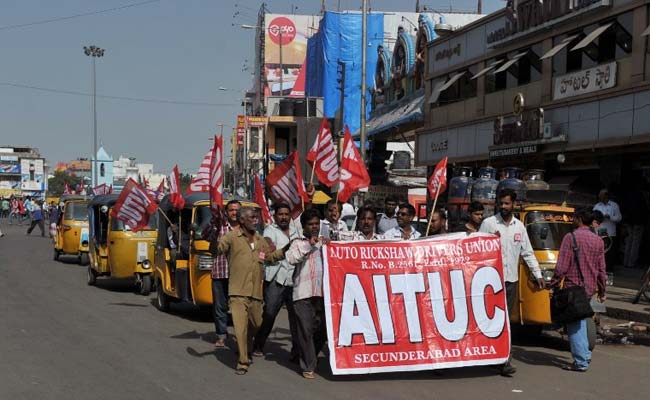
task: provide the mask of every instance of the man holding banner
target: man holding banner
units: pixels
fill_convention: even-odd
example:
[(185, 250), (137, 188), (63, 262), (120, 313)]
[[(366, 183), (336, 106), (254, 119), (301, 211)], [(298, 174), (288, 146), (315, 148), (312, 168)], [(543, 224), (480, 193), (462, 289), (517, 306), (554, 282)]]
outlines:
[[(500, 237), (502, 258), (505, 280), (506, 293), (508, 309), (510, 314), (518, 307), (517, 288), (517, 283), (519, 279), (519, 257), (523, 258), (537, 282), (539, 288), (543, 289), (545, 285), (543, 278), (525, 227), (512, 213), (516, 203), (516, 192), (511, 189), (504, 189), (499, 194), (498, 202), (499, 212), (483, 221), (479, 231), (494, 234)], [(516, 372), (516, 368), (511, 365), (510, 360), (502, 366), (501, 375), (510, 376)]]
[(389, 230), (381, 236), (385, 239), (400, 239), (405, 240), (418, 239), (421, 235), (412, 224), (413, 219), (416, 213), (415, 209), (411, 204), (403, 203), (398, 206), (397, 218), (398, 226)]

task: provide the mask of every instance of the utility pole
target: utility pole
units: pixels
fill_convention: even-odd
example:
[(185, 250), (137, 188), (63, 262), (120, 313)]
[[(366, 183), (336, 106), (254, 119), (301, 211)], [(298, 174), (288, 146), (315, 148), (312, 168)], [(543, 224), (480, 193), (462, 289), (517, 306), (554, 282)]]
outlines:
[(279, 40), (279, 52), (280, 74), (280, 95), (282, 98), (283, 94), (283, 54), (282, 49), (283, 45), (282, 38), (282, 28), (278, 28)]
[(93, 148), (90, 160), (91, 161), (92, 181), (92, 187), (97, 186), (97, 151), (98, 153), (97, 144), (97, 123), (96, 100), (96, 58), (104, 56), (105, 49), (92, 45), (92, 46), (83, 46), (84, 54), (92, 58), (92, 102), (93, 124)]
[(361, 56), (362, 60), (361, 71), (361, 112), (360, 119), (361, 123), (360, 130), (360, 154), (363, 162), (366, 163), (366, 140), (367, 142), (366, 133), (366, 74), (367, 40), (367, 0), (362, 0), (362, 52)]

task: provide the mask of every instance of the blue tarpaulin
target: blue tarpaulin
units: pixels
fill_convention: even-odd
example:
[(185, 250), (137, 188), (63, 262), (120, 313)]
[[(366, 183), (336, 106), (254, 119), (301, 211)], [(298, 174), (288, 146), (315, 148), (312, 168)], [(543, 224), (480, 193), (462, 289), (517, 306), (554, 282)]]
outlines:
[[(306, 91), (307, 96), (323, 97), (324, 106), (323, 113), (328, 118), (333, 118), (339, 110), (340, 104), (340, 95), (338, 78), (340, 79), (338, 60), (344, 62), (346, 66), (346, 73), (344, 107), (344, 121), (353, 133), (360, 128), (361, 76), (362, 16), (358, 13), (346, 13), (326, 12), (320, 23), (319, 32), (311, 37), (308, 42), (307, 55), (308, 59)], [(384, 14), (368, 14), (367, 19), (367, 36), (366, 83), (368, 90), (366, 96), (367, 102), (366, 115), (368, 119), (371, 110), (369, 89), (373, 87), (375, 66), (377, 62), (377, 46), (383, 43), (384, 29)]]

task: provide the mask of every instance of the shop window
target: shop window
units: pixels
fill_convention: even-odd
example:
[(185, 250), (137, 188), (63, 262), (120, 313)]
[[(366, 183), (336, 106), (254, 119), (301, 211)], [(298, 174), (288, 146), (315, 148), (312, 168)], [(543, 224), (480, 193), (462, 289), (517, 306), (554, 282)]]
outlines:
[(459, 73), (463, 72), (465, 73), (461, 76), (452, 84), (448, 88), (441, 92), (438, 98), (438, 103), (441, 105), (448, 104), (453, 102), (460, 101), (477, 96), (477, 81), (470, 78), (478, 72), (478, 68), (475, 64), (466, 69), (452, 73), (443, 80), (441, 84), (447, 82)]
[[(507, 70), (508, 74), (508, 80), (507, 87), (509, 88), (527, 84), (541, 79), (542, 68), (542, 64), (539, 58), (542, 53), (542, 47), (541, 42), (530, 47), (523, 56)], [(513, 57), (522, 52), (512, 54)]]
[(100, 165), (100, 177), (105, 177), (105, 165), (106, 164), (102, 163)]

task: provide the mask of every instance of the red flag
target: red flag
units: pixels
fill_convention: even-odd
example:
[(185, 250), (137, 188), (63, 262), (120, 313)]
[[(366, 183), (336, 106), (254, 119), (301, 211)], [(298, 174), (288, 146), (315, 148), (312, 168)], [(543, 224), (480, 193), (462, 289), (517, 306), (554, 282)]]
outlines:
[(111, 184), (109, 189), (108, 194), (112, 194), (113, 192), (113, 185)]
[(298, 160), (298, 156), (296, 152), (292, 152), (283, 163), (278, 166), (267, 176), (265, 185), (269, 189), (269, 193), (272, 200), (277, 203), (285, 203), (289, 205), (292, 211), (292, 216), (295, 217), (302, 211), (302, 202), (308, 203), (310, 200), (305, 188), (301, 170)]
[(68, 195), (72, 194), (71, 190), (67, 182), (64, 185), (64, 189), (63, 193), (64, 195)]
[(196, 176), (192, 180), (189, 186), (186, 191), (186, 195), (187, 194), (198, 192), (209, 192), (209, 178), (212, 155), (212, 147), (204, 157), (202, 161)]
[(429, 178), (427, 184), (430, 195), (434, 200), (438, 194), (442, 193), (446, 190), (447, 184), (447, 162), (448, 158), (444, 157), (436, 166), (433, 173)]
[(150, 198), (146, 191), (137, 184), (131, 177), (127, 182), (119, 196), (111, 212), (113, 217), (122, 221), (131, 228), (134, 232), (142, 229), (147, 226), (150, 215), (156, 212), (158, 207), (152, 198)]
[(155, 199), (157, 196), (156, 192), (152, 189), (149, 183), (144, 175), (142, 175), (142, 179), (143, 187), (151, 198)]
[(216, 216), (220, 214), (223, 204), (223, 141), (221, 136), (214, 135), (214, 145), (212, 151), (211, 162), (209, 176), (209, 189), (211, 209)]
[(329, 187), (331, 187), (339, 181), (339, 168), (337, 160), (337, 152), (333, 142), (330, 128), (326, 118), (323, 118), (319, 132), (313, 145), (307, 155), (306, 160), (309, 162), (320, 182)]
[(155, 192), (156, 196), (156, 200), (159, 202), (161, 201), (165, 194), (165, 179), (164, 176)]
[(170, 191), (170, 201), (173, 207), (180, 210), (184, 207), (185, 201), (180, 191), (180, 178), (177, 164), (173, 169), (171, 174), (168, 179)]
[(92, 191), (95, 196), (108, 194), (109, 193), (109, 189), (107, 185), (104, 183), (93, 188)]
[(368, 187), (370, 184), (370, 177), (363, 161), (350, 133), (348, 126), (346, 124), (343, 148), (343, 153), (341, 161), (340, 186), (339, 185), (338, 200), (345, 203), (355, 191), (359, 189)]
[(81, 194), (84, 192), (85, 188), (85, 184), (83, 178), (82, 179), (80, 185), (78, 187), (78, 193)]
[(255, 194), (254, 199), (257, 204), (261, 207), (261, 211), (262, 217), (264, 224), (269, 224), (273, 222), (271, 217), (269, 207), (268, 209), (268, 204), (264, 195), (264, 190), (261, 184), (259, 176), (255, 174), (255, 188), (254, 186)]

